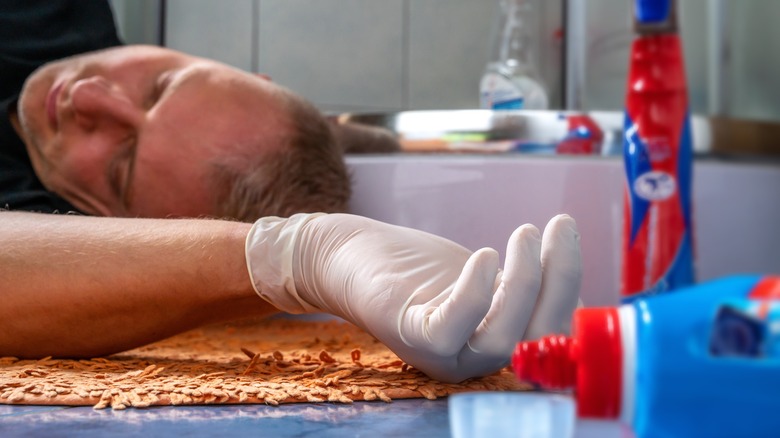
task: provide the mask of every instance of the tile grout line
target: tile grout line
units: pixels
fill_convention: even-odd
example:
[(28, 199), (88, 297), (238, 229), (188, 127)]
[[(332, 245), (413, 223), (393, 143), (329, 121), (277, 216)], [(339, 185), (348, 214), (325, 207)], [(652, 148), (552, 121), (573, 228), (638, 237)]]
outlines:
[(252, 0), (251, 34), (251, 55), (250, 60), (253, 73), (260, 73), (259, 59), (261, 54), (259, 52), (260, 48), (260, 7), (261, 9), (260, 0)]
[(403, 5), (403, 24), (402, 47), (403, 53), (402, 92), (402, 108), (408, 111), (411, 98), (410, 93), (410, 39), (411, 39), (410, 32), (411, 26), (410, 21), (411, 17), (409, 0), (404, 0)]

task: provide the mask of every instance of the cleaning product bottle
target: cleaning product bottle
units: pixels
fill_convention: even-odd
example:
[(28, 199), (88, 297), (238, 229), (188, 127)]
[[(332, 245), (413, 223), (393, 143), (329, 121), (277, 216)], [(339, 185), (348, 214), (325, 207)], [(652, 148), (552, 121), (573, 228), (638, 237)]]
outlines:
[(636, 35), (631, 48), (624, 128), (624, 160), (627, 184), (625, 188), (621, 293), (625, 296), (641, 293), (661, 292), (692, 284), (694, 280), (691, 195), (692, 173), (692, 143), (685, 74), (680, 37), (677, 32), (675, 0), (634, 0), (634, 19)]
[(548, 96), (542, 84), (536, 67), (534, 45), (538, 38), (534, 33), (533, 27), (539, 20), (533, 16), (533, 0), (500, 0), (501, 14), (493, 47), (493, 53), (480, 82), (480, 107), (487, 109), (546, 109), (548, 105)]
[(574, 388), (579, 416), (621, 420), (631, 426), (638, 437), (730, 437), (777, 436), (780, 432), (780, 415), (776, 412), (780, 406), (780, 277), (734, 276), (681, 289), (674, 293), (642, 297), (629, 304), (610, 308), (580, 308), (575, 311), (571, 337), (553, 336), (518, 344), (512, 358), (514, 370), (519, 379), (535, 383), (545, 389)]

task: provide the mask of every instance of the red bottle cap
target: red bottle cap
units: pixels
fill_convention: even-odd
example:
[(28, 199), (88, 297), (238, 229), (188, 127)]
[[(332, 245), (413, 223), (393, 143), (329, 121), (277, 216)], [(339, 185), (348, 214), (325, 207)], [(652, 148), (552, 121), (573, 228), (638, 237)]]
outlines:
[(512, 364), (516, 375), (519, 379), (538, 385), (544, 389), (565, 389), (574, 387), (578, 404), (578, 415), (586, 417), (609, 418), (616, 418), (620, 415), (622, 384), (622, 350), (618, 312), (616, 308), (581, 308), (575, 312), (573, 322), (573, 337), (569, 338), (561, 335), (548, 336), (536, 341), (527, 341), (518, 343), (512, 358)]

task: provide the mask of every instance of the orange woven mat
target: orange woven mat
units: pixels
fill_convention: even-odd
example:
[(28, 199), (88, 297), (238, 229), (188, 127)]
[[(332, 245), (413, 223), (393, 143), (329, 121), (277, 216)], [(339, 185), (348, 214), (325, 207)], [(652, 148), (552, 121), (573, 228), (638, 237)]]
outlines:
[(0, 358), (0, 404), (93, 405), (96, 409), (178, 405), (260, 403), (273, 405), (297, 402), (331, 402), (350, 403), (355, 400), (382, 400), (388, 402), (395, 398), (436, 398), (459, 392), (481, 390), (521, 390), (527, 388), (515, 380), (510, 370), (506, 369), (487, 377), (470, 379), (459, 384), (446, 384), (431, 379), (403, 362), (374, 338), (350, 324), (337, 321), (318, 322), (283, 319), (272, 319), (253, 323), (197, 329), (153, 344), (108, 357), (88, 360), (65, 360), (61, 359), (21, 360), (10, 357)]

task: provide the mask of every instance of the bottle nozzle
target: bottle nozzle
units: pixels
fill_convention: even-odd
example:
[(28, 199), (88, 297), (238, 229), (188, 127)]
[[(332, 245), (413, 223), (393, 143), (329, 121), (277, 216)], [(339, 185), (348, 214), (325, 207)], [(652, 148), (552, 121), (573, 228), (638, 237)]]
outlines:
[(633, 4), (634, 8), (633, 19), (635, 31), (640, 34), (677, 33), (677, 23), (676, 0), (634, 0)]
[(518, 379), (537, 385), (544, 389), (566, 389), (574, 387), (576, 382), (576, 366), (570, 351), (575, 343), (573, 339), (562, 335), (550, 335), (535, 341), (527, 341), (518, 343), (512, 357), (512, 366)]
[[(572, 338), (561, 335), (546, 336), (538, 340), (518, 343), (512, 356), (513, 369), (518, 379), (536, 385), (542, 389), (556, 390), (572, 388), (576, 396), (578, 413), (582, 416), (601, 418), (619, 418), (623, 394), (624, 353), (620, 314), (617, 307), (594, 308), (576, 308), (572, 321)], [(629, 320), (628, 324), (634, 324), (634, 320)], [(626, 309), (623, 314), (630, 315)]]

